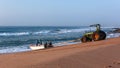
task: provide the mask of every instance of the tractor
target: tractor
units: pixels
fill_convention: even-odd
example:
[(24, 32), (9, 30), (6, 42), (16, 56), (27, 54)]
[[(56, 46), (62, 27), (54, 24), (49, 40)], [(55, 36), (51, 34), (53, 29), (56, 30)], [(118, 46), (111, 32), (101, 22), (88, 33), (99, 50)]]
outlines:
[(97, 41), (101, 40), (105, 40), (106, 38), (106, 33), (105, 32), (101, 30), (101, 25), (99, 24), (93, 24), (95, 25), (90, 25), (90, 27), (96, 27), (96, 31), (91, 31), (86, 33), (82, 36), (81, 41), (82, 42), (84, 43), (85, 42)]

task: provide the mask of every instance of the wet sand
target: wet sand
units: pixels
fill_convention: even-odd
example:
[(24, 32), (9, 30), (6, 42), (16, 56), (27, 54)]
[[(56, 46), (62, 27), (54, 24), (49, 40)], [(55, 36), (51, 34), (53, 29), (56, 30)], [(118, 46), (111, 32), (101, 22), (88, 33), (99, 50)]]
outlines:
[(57, 47), (48, 49), (32, 51), (26, 52), (16, 53), (8, 54), (4, 54), (0, 55), (0, 68), (120, 68), (120, 37), (118, 38), (114, 38), (101, 41), (92, 42), (77, 44), (66, 46)]

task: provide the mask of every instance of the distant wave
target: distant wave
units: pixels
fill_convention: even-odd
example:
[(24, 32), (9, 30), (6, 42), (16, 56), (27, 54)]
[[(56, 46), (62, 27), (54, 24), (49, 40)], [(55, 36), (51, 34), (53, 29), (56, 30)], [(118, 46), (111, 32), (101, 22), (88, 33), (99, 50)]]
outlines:
[(75, 32), (81, 32), (91, 30), (87, 28), (83, 28), (85, 29), (61, 29), (49, 30), (45, 30), (32, 32), (18, 32), (10, 33), (6, 32), (0, 33), (0, 36), (18, 36), (29, 35), (33, 35), (46, 34), (61, 34)]
[(83, 32), (92, 30), (96, 30), (93, 28), (92, 29), (86, 28), (82, 28), (80, 29), (62, 29), (57, 33), (65, 33), (78, 32)]
[[(91, 28), (87, 27), (88, 28), (84, 28), (74, 29), (62, 29), (58, 31), (55, 32), (58, 33), (65, 33), (78, 32), (82, 32), (91, 31), (95, 31), (96, 29), (96, 27)], [(107, 30), (113, 28), (111, 27), (102, 27), (101, 26), (102, 30), (107, 29)]]
[(17, 33), (0, 33), (0, 36), (16, 36), (25, 35), (29, 35), (29, 32), (19, 32)]
[[(12, 33), (6, 32), (0, 33), (0, 36), (18, 36), (29, 35), (33, 35), (46, 34), (61, 34), (75, 32), (83, 32), (93, 30), (97, 29), (95, 28), (81, 28), (77, 29), (60, 29), (46, 30), (37, 31), (31, 32), (33, 31), (29, 32), (31, 31), (27, 32), (16, 32)], [(109, 27), (102, 27), (104, 29)]]
[(32, 32), (33, 35), (42, 34), (46, 34), (50, 32), (49, 30), (44, 30), (44, 31)]

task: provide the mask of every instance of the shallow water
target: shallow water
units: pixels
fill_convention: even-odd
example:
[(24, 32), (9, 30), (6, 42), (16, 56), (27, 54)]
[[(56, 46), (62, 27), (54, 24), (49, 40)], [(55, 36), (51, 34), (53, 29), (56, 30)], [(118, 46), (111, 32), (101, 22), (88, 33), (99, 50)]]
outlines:
[[(70, 40), (74, 40), (82, 37), (82, 35), (86, 32), (91, 31), (89, 30), (93, 31), (96, 29), (94, 28), (89, 29), (91, 28), (84, 26), (77, 27), (73, 26), (72, 27), (58, 26), (60, 27), (56, 26), (51, 26), (31, 27), (33, 26), (29, 27), (24, 26), (20, 27), (14, 26), (7, 27), (7, 26), (5, 27), (0, 27), (0, 53), (10, 53), (15, 52), (28, 51), (30, 50), (29, 45), (31, 44), (35, 44), (37, 39), (40, 40), (40, 39), (43, 40), (43, 43), (47, 41), (52, 41), (55, 46), (61, 46), (71, 44), (75, 44), (75, 42), (71, 42)], [(104, 27), (103, 29), (106, 33), (111, 30), (113, 29), (109, 28), (106, 28)], [(111, 38), (112, 36), (113, 35), (109, 34), (108, 34), (107, 38)], [(113, 37), (117, 36), (119, 34), (117, 34), (114, 36)]]

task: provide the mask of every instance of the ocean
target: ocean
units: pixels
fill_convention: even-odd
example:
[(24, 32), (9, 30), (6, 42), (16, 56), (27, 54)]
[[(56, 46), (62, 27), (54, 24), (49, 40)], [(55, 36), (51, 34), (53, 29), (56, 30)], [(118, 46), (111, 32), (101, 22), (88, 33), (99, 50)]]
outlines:
[[(94, 31), (95, 29), (96, 28), (92, 28), (85, 26), (1, 26), (0, 29), (0, 53), (11, 53), (15, 52), (30, 51), (31, 49), (29, 47), (30, 44), (35, 44), (37, 39), (40, 40), (40, 38), (43, 42), (43, 43), (47, 41), (52, 41), (54, 45), (55, 43), (56, 45), (54, 46), (61, 45), (58, 43), (68, 42), (68, 44), (75, 43), (73, 42), (69, 42), (69, 41), (77, 39), (82, 37), (82, 35), (86, 32), (90, 31), (90, 30)], [(112, 30), (112, 28), (108, 27), (102, 27), (102, 28), (106, 33)]]

